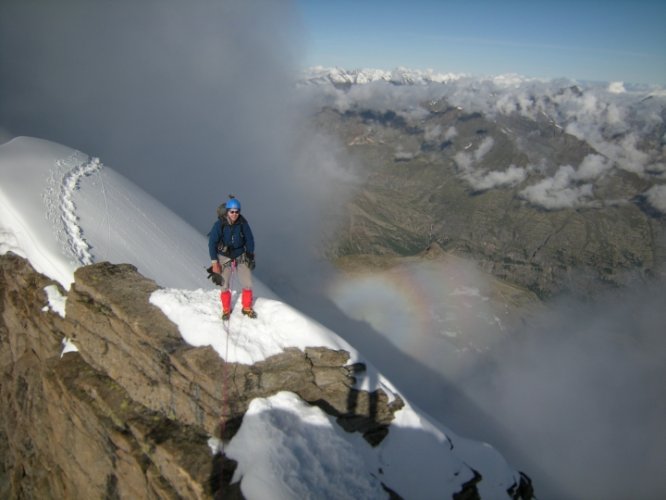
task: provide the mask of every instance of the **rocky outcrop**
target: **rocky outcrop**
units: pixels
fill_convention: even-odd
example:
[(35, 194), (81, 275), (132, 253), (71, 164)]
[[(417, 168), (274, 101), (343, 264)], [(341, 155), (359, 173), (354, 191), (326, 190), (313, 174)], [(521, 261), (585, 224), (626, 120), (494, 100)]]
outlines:
[[(242, 497), (238, 485), (229, 485), (235, 464), (223, 456), (212, 454), (207, 441), (212, 436), (230, 439), (237, 430), (251, 400), (287, 390), (334, 416), (345, 430), (360, 433), (374, 446), (387, 434), (394, 412), (404, 404), (399, 398), (390, 401), (383, 391), (368, 392), (354, 389), (354, 372), (364, 367), (348, 364), (349, 353), (322, 348), (291, 349), (251, 366), (225, 362), (210, 348), (195, 348), (184, 343), (176, 327), (148, 299), (158, 285), (140, 275), (133, 266), (101, 263), (78, 269), (67, 297), (66, 318), (44, 308), (48, 302), (44, 287), (57, 284), (35, 272), (26, 260), (10, 253), (0, 257), (0, 366), (0, 498), (210, 498), (222, 493), (227, 498)], [(80, 350), (61, 355), (63, 337), (72, 339)]]

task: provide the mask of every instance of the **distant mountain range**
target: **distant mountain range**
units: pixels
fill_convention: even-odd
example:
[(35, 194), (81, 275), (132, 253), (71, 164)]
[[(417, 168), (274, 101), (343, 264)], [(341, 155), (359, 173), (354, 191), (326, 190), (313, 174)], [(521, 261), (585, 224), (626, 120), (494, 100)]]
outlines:
[(361, 84), (379, 81), (388, 82), (396, 84), (404, 84), (429, 83), (433, 82), (440, 83), (456, 80), (465, 76), (462, 74), (446, 73), (446, 74), (435, 72), (431, 70), (415, 70), (404, 68), (398, 68), (390, 71), (379, 69), (356, 69), (350, 70), (338, 68), (327, 68), (319, 66), (307, 69), (304, 73), (302, 81), (315, 84), (320, 83), (331, 83), (337, 86), (343, 86), (355, 84)]
[[(397, 85), (408, 85), (438, 83), (449, 83), (462, 80), (469, 81), (489, 80), (501, 85), (518, 85), (528, 82), (548, 82), (548, 80), (528, 77), (514, 73), (510, 73), (490, 76), (483, 78), (464, 73), (440, 72), (430, 69), (423, 70), (400, 67), (391, 70), (372, 68), (360, 68), (350, 69), (335, 67), (314, 66), (303, 70), (299, 80), (299, 84), (332, 84), (336, 86), (345, 87), (376, 82), (385, 82)], [(614, 91), (620, 90), (628, 90), (646, 92), (652, 95), (663, 97), (666, 93), (666, 89), (654, 85), (638, 84), (632, 84), (624, 82), (600, 82), (580, 81), (579, 84), (606, 87)], [(570, 81), (565, 78), (557, 82)]]
[(348, 206), (332, 257), (356, 255), (416, 255), (434, 242), (447, 251), (473, 257), (485, 270), (546, 297), (569, 291), (586, 295), (609, 286), (619, 286), (663, 276), (666, 257), (666, 98), (661, 88), (628, 89), (622, 84), (579, 84), (569, 81), (539, 81), (509, 75), (486, 80), (457, 75), (399, 69), (392, 71), (313, 68), (302, 81), (317, 104), (313, 119), (319, 131), (338, 138), (344, 145), (360, 179), (354, 199)]

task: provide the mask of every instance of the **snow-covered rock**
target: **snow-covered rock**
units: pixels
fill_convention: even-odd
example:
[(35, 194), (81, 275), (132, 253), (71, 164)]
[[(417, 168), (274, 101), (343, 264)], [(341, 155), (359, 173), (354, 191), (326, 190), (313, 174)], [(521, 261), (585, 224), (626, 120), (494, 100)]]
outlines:
[[(92, 498), (110, 492), (124, 496), (164, 496), (207, 497), (239, 486), (246, 498), (262, 498), (269, 490), (272, 498), (360, 496), (384, 498), (389, 490), (407, 498), (447, 497), (462, 491), (488, 498), (530, 496), (529, 480), (513, 469), (492, 446), (460, 437), (413, 406), (363, 356), (339, 336), (285, 304), (260, 283), (256, 283), (258, 320), (250, 320), (235, 312), (227, 326), (220, 319), (217, 291), (205, 280), (206, 242), (192, 227), (100, 161), (73, 149), (41, 140), (20, 137), (0, 146), (0, 204), (2, 329), (11, 335), (0, 353), (8, 382), (0, 388), (4, 411), (0, 433), (7, 437), (3, 470), (20, 479), (1, 491), (11, 496), (69, 495)], [(210, 439), (217, 439), (225, 454), (221, 458), (210, 455)], [(57, 469), (59, 473), (41, 483), (35, 471)]]

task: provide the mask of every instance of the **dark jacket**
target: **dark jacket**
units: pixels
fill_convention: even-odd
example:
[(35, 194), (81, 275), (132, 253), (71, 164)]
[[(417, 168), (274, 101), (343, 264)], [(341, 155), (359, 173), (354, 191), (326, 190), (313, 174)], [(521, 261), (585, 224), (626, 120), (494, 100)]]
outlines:
[(240, 256), (244, 253), (254, 253), (254, 238), (248, 222), (241, 214), (235, 224), (230, 224), (226, 218), (217, 220), (209, 233), (209, 252), (211, 260), (216, 260), (219, 253), (233, 259)]

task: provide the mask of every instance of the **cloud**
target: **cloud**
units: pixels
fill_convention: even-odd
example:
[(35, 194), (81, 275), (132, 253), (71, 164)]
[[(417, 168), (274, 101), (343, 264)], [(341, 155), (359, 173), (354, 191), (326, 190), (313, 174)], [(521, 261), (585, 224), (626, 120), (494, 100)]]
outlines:
[(477, 191), (483, 191), (499, 187), (508, 187), (517, 185), (524, 181), (527, 176), (527, 172), (525, 168), (512, 165), (503, 171), (490, 171), (486, 172), (480, 171), (474, 171), (465, 173), (462, 177)]
[(594, 182), (609, 172), (613, 165), (606, 157), (596, 154), (589, 154), (583, 160), (577, 169), (569, 165), (560, 166), (554, 176), (546, 178), (523, 189), (519, 194), (522, 198), (535, 205), (551, 210), (584, 206), (597, 206), (591, 199), (594, 194)]
[[(510, 434), (506, 436), (524, 455), (526, 472), (533, 469), (537, 495), (552, 498), (662, 498), (666, 490), (666, 483), (661, 472), (666, 456), (666, 401), (663, 396), (662, 381), (666, 375), (666, 339), (662, 333), (666, 318), (663, 301), (666, 291), (663, 283), (610, 294), (586, 304), (569, 301), (549, 305), (549, 311), (538, 318), (532, 318), (524, 330), (498, 344), (487, 360), (470, 370), (476, 380), (466, 385), (467, 392), (484, 409), (506, 423)], [(559, 491), (548, 491), (554, 482)]]
[(434, 126), (427, 125), (424, 133), (424, 137), (427, 142), (434, 142), (439, 140), (442, 136), (442, 126), (438, 124)]
[(212, 222), (214, 208), (229, 191), (253, 202), (244, 206), (267, 209), (269, 203), (290, 198), (276, 194), (283, 189), (297, 190), (286, 179), (291, 178), (293, 130), (297, 127), (291, 87), (297, 66), (299, 30), (292, 2), (264, 0), (221, 0), (120, 2), (71, 0), (63, 4), (6, 0), (0, 7), (0, 73), (0, 125), (15, 135), (31, 135), (59, 142), (101, 158), (103, 162), (129, 177), (204, 232)]
[(629, 91), (618, 82), (603, 87), (562, 80), (546, 81), (533, 80), (513, 81), (512, 85), (498, 85), (496, 81), (475, 81), (472, 85), (469, 81), (461, 80), (447, 87), (446, 97), (451, 104), (462, 107), (468, 111), (479, 111), (489, 116), (518, 114), (537, 121), (546, 119), (561, 129), (587, 143), (620, 169), (643, 175), (649, 170), (651, 164), (663, 162), (664, 153), (657, 145), (657, 140), (645, 141), (644, 138), (657, 135), (662, 128), (666, 101), (657, 90), (656, 95), (650, 88)]
[[(564, 298), (540, 306), (534, 303), (512, 319), (502, 300), (494, 301), (494, 284), (469, 261), (447, 258), (444, 262), (413, 263), (386, 271), (341, 277), (331, 290), (334, 300), (353, 317), (368, 322), (420, 365), (434, 371), (430, 379), (404, 362), (393, 363), (383, 372), (410, 389), (413, 402), (460, 433), (485, 441), (496, 447), (511, 465), (531, 475), (539, 498), (589, 499), (662, 498), (666, 485), (660, 472), (666, 457), (666, 401), (663, 397), (663, 381), (666, 376), (666, 338), (663, 334), (666, 312), (663, 305), (666, 283), (653, 283), (610, 293), (585, 302)], [(374, 340), (365, 339), (364, 350), (375, 353), (387, 347)]]
[(590, 154), (585, 157), (581, 163), (578, 169), (574, 174), (574, 178), (578, 180), (593, 180), (597, 179), (607, 172), (612, 168), (612, 164), (603, 156), (595, 154)]
[[(454, 155), (454, 160), (459, 170), (460, 170), (464, 173), (471, 172), (477, 163), (481, 161), (494, 145), (494, 139), (488, 135), (482, 141), (478, 146), (478, 147), (470, 152), (465, 151), (461, 151)], [(470, 143), (469, 147), (473, 146)]]
[[(623, 171), (638, 175), (650, 183), (663, 179), (666, 160), (663, 136), (664, 118), (666, 111), (666, 98), (662, 89), (655, 87), (638, 87), (616, 82), (602, 84), (584, 83), (567, 80), (548, 80), (526, 79), (513, 74), (508, 77), (485, 79), (461, 77), (441, 83), (398, 85), (378, 80), (364, 85), (354, 85), (347, 90), (327, 86), (307, 89), (310, 97), (343, 112), (353, 109), (371, 109), (379, 112), (394, 111), (413, 125), (426, 117), (424, 103), (442, 102), (460, 108), (466, 113), (480, 112), (492, 120), (502, 115), (518, 115), (549, 125), (586, 143), (595, 152), (580, 164), (569, 178), (564, 170), (554, 179), (547, 179), (524, 192), (524, 197), (537, 205), (551, 208), (573, 206), (602, 206), (603, 200), (591, 205), (590, 200), (596, 179), (605, 176), (614, 176)], [(478, 165), (493, 144), (488, 141), (473, 152), (466, 150), (456, 153), (454, 160), (461, 176), (478, 190), (516, 185), (525, 180), (531, 169), (526, 168), (523, 180), (518, 166), (506, 171), (494, 168), (491, 176)], [(427, 141), (432, 139), (441, 130), (425, 127)], [(444, 135), (444, 141), (455, 137), (456, 130), (453, 126)], [(636, 193), (627, 193), (626, 201), (642, 192), (636, 187)], [(531, 161), (537, 165), (547, 160), (535, 158)]]
[(447, 140), (451, 140), (455, 138), (458, 134), (457, 130), (454, 126), (450, 126), (446, 131), (444, 135), (444, 139)]
[(663, 214), (666, 214), (666, 185), (655, 185), (646, 191), (645, 195), (647, 200), (651, 206)]
[(487, 136), (482, 141), (477, 148), (470, 152), (464, 151), (460, 151), (454, 155), (454, 161), (459, 171), (461, 178), (470, 184), (475, 191), (485, 191), (493, 188), (514, 186), (524, 181), (527, 176), (527, 169), (512, 164), (505, 171), (495, 170), (491, 170), (477, 166), (491, 150), (495, 143), (493, 137)]
[(417, 155), (416, 153), (408, 151), (406, 151), (399, 145), (395, 151), (394, 154), (394, 160), (399, 161), (408, 161), (414, 159)]
[(626, 92), (626, 90), (624, 86), (624, 83), (620, 81), (616, 81), (618, 82), (611, 82), (608, 86), (608, 90), (609, 92), (618, 94)]
[(551, 210), (567, 208), (584, 205), (593, 193), (593, 188), (591, 184), (575, 185), (572, 184), (576, 177), (576, 172), (571, 166), (567, 165), (559, 167), (555, 175), (525, 188), (520, 192), (520, 196), (532, 204)]
[(454, 160), (458, 169), (464, 173), (465, 172), (470, 171), (473, 167), (474, 163), (473, 162), (473, 155), (462, 151), (454, 154)]
[(494, 139), (489, 136), (484, 138), (478, 148), (474, 152), (474, 160), (477, 162), (481, 161), (488, 153), (493, 147), (495, 143)]
[(330, 85), (306, 87), (303, 91), (305, 95), (319, 103), (330, 106), (343, 113), (350, 110), (372, 110), (382, 113), (389, 111), (395, 112), (404, 117), (407, 121), (423, 119), (429, 115), (429, 111), (424, 108), (423, 104), (437, 99), (441, 94), (441, 87), (430, 85), (396, 85), (383, 81), (374, 81), (366, 84), (355, 85), (345, 90), (336, 88)]
[[(287, 275), (312, 255), (323, 228), (336, 218), (332, 215), (352, 192), (349, 185), (354, 183), (353, 164), (335, 141), (315, 134), (303, 118), (307, 109), (294, 87), (300, 55), (301, 33), (295, 3), (290, 0), (148, 0), (140, 2), (95, 0), (69, 0), (65, 4), (4, 0), (0, 6), (0, 130), (53, 140), (95, 156), (149, 192), (205, 235), (215, 220), (215, 208), (231, 193), (237, 194), (257, 239), (257, 271), (260, 275), (274, 269)], [(284, 221), (291, 221), (298, 230), (285, 230)]]
[(666, 179), (666, 163), (654, 163), (649, 165), (646, 169), (649, 173), (657, 178)]

